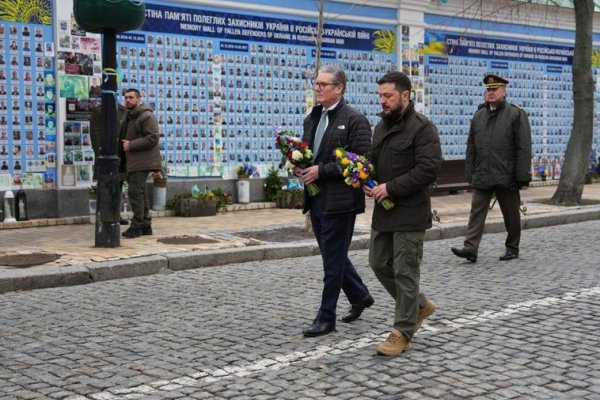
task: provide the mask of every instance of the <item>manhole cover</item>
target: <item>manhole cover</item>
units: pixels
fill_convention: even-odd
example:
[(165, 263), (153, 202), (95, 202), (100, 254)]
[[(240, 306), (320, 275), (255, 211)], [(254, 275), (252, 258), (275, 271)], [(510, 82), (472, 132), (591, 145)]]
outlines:
[(267, 230), (240, 232), (234, 233), (234, 235), (245, 238), (249, 238), (267, 242), (290, 242), (298, 240), (314, 239), (314, 233), (308, 232), (303, 227), (285, 227), (283, 228), (278, 228)]
[(0, 265), (18, 268), (25, 268), (37, 265), (39, 265), (54, 261), (62, 257), (58, 254), (46, 253), (32, 253), (30, 254), (26, 254), (8, 255), (0, 256)]
[(175, 245), (184, 244), (188, 245), (193, 244), (200, 244), (217, 243), (219, 240), (210, 239), (197, 236), (182, 236), (180, 237), (170, 237), (158, 239), (158, 243), (159, 242), (166, 244), (171, 244)]

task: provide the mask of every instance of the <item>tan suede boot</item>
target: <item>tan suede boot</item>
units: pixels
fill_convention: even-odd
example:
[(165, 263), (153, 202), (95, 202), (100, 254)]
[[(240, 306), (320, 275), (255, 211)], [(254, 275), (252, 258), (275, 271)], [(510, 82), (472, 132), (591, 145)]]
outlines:
[(410, 342), (406, 339), (405, 335), (394, 330), (390, 333), (388, 337), (383, 343), (378, 346), (377, 351), (378, 354), (390, 356), (395, 356), (400, 354), (404, 351), (411, 349)]
[(415, 324), (414, 333), (415, 333), (419, 330), (423, 323), (424, 319), (431, 315), (436, 309), (436, 305), (433, 301), (429, 300), (427, 300), (426, 305), (422, 308), (420, 308), (418, 314), (417, 319)]

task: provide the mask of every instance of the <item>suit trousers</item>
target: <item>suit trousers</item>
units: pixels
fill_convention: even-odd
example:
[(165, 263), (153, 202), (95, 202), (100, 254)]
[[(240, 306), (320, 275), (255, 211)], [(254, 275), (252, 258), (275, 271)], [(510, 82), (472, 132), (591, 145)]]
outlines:
[(472, 194), (471, 210), (467, 230), (467, 234), (464, 243), (464, 248), (477, 256), (478, 250), (485, 226), (486, 219), (489, 209), (490, 202), (495, 194), (503, 216), (505, 226), (508, 234), (505, 244), (506, 250), (518, 256), (521, 231), (520, 214), (520, 191), (511, 189), (499, 188), (483, 189), (474, 188)]
[(324, 274), (321, 306), (315, 320), (323, 322), (335, 322), (337, 302), (342, 289), (351, 304), (358, 304), (365, 300), (369, 292), (349, 258), (348, 253), (353, 234), (356, 217), (354, 213), (315, 216), (311, 211), (311, 222), (322, 256)]
[(414, 334), (414, 330), (419, 308), (425, 306), (427, 299), (420, 291), (420, 268), (423, 252), (424, 231), (408, 232), (379, 232), (372, 229), (369, 250), (369, 263), (379, 281), (395, 301), (395, 307), (394, 328), (400, 331), (410, 340)]
[(135, 171), (127, 174), (128, 190), (128, 196), (130, 205), (133, 213), (133, 217), (131, 223), (131, 228), (136, 229), (146, 228), (151, 226), (151, 219), (149, 209), (149, 199), (146, 187), (147, 178), (150, 171)]

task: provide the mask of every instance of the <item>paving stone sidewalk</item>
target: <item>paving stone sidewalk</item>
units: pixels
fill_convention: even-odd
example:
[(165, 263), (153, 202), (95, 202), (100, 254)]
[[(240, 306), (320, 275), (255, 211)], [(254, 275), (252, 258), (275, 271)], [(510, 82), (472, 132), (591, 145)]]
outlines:
[[(485, 235), (476, 265), (454, 257), (449, 248), (461, 242), (458, 238), (425, 242), (420, 288), (439, 306), (413, 339), (413, 349), (396, 358), (376, 356), (375, 349), (389, 331), (393, 317), (393, 302), (367, 266), (368, 250), (356, 250), (349, 254), (376, 302), (352, 324), (337, 323), (337, 332), (318, 338), (303, 338), (301, 332), (316, 315), (322, 288), (322, 270), (320, 256), (264, 260), (76, 286), (7, 293), (0, 296), (0, 399), (127, 400), (199, 399), (224, 400), (407, 400), (413, 399), (532, 400), (597, 400), (600, 396), (600, 340), (598, 335), (600, 308), (599, 220), (524, 231), (521, 258), (507, 262), (497, 261), (506, 240), (504, 233)], [(337, 313), (341, 316), (350, 305), (342, 294)]]

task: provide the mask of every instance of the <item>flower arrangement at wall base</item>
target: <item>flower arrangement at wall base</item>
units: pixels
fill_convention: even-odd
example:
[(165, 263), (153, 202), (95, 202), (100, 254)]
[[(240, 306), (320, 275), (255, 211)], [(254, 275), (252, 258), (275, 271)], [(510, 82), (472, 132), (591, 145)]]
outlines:
[(277, 191), (276, 198), (277, 208), (303, 209), (304, 193), (303, 189), (295, 188), (293, 189), (281, 189)]
[(209, 190), (202, 192), (198, 190), (195, 184), (191, 192), (185, 192), (177, 195), (168, 201), (166, 207), (168, 209), (173, 210), (176, 216), (189, 217), (212, 216), (216, 215), (218, 199), (214, 192)]
[(163, 171), (159, 171), (157, 172), (151, 172), (150, 174), (150, 178), (152, 179), (154, 187), (167, 187), (168, 179), (167, 180), (167, 176)]
[(161, 211), (165, 210), (166, 202), (167, 178), (166, 171), (159, 171), (150, 173), (150, 177), (153, 182), (153, 196), (152, 209), (157, 211)]
[(258, 177), (258, 172), (257, 168), (247, 163), (243, 163), (237, 167), (236, 172), (238, 177), (238, 181), (236, 182), (237, 194), (237, 198), (239, 203), (250, 203), (250, 184), (249, 179), (251, 176)]
[(244, 164), (237, 166), (236, 171), (238, 179), (248, 179), (252, 176), (257, 176), (258, 172), (257, 168), (247, 163), (242, 163)]
[(217, 212), (225, 208), (225, 206), (233, 204), (233, 197), (231, 193), (224, 190), (220, 188), (217, 188), (212, 190), (213, 194), (214, 194), (217, 201)]

